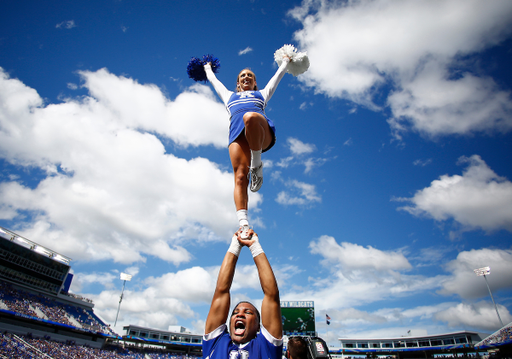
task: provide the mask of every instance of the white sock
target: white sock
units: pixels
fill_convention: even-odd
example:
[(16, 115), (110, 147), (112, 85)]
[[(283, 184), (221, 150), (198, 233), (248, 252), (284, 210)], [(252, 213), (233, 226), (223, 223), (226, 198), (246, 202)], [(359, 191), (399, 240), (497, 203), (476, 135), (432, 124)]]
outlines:
[(254, 151), (256, 150), (251, 150), (251, 163), (250, 167), (252, 168), (256, 168), (260, 166), (261, 162), (262, 162), (261, 159), (262, 150)]
[(241, 209), (236, 212), (240, 227), (244, 226), (245, 225), (249, 225), (248, 218), (248, 210), (246, 209)]

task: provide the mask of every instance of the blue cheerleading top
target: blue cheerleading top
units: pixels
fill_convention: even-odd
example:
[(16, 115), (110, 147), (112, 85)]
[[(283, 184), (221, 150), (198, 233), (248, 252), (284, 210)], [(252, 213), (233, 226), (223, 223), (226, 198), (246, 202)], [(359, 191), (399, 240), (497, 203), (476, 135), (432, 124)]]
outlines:
[(282, 359), (283, 342), (282, 339), (276, 339), (262, 326), (260, 331), (255, 338), (248, 342), (243, 344), (235, 344), (231, 339), (225, 323), (211, 333), (204, 335), (202, 344), (203, 352), (203, 357), (207, 359), (226, 359), (230, 358), (237, 359)]
[(265, 116), (265, 109), (268, 102), (274, 93), (279, 83), (286, 72), (289, 59), (285, 57), (281, 65), (273, 77), (269, 81), (263, 90), (255, 91), (234, 92), (227, 89), (216, 77), (209, 64), (203, 65), (208, 79), (223, 102), (230, 116), (230, 144), (238, 136), (243, 129), (243, 115), (247, 112), (256, 112), (261, 114), (266, 118), (274, 133), (273, 123)]
[(259, 91), (246, 91), (240, 92), (232, 93), (226, 105), (228, 110), (232, 117), (237, 115), (240, 113), (253, 112), (257, 112), (265, 115), (264, 110), (266, 106), (266, 102), (261, 92)]

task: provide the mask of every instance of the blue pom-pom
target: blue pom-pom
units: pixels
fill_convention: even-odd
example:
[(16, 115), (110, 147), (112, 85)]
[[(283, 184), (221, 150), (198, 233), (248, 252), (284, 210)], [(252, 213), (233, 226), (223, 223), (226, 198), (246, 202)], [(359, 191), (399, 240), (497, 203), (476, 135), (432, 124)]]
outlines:
[(206, 74), (204, 70), (204, 65), (201, 59), (194, 57), (192, 57), (188, 64), (187, 69), (188, 76), (195, 81), (200, 82), (207, 82)]
[(187, 69), (187, 73), (190, 78), (197, 82), (202, 82), (206, 83), (208, 81), (207, 78), (206, 73), (204, 70), (204, 65), (209, 62), (211, 63), (212, 71), (215, 73), (217, 73), (220, 67), (220, 63), (218, 59), (212, 55), (208, 54), (209, 55), (204, 55), (202, 59), (196, 58), (197, 57), (192, 57), (188, 64)]
[(203, 64), (205, 64), (209, 62), (211, 63), (212, 71), (217, 74), (220, 67), (220, 64), (219, 59), (210, 54), (208, 54), (203, 56)]

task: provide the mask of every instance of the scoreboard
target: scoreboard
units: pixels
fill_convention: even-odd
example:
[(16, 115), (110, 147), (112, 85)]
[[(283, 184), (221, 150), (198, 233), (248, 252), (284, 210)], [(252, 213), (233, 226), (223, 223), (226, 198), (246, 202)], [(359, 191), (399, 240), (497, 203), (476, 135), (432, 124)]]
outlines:
[(283, 328), (283, 334), (287, 336), (316, 336), (315, 318), (314, 301), (281, 301), (281, 309)]

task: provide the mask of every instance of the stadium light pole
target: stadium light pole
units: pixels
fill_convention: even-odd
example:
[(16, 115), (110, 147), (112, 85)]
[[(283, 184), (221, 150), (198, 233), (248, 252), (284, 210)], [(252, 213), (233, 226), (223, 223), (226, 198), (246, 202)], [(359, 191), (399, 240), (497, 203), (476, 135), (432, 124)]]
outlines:
[(126, 281), (130, 281), (132, 277), (132, 275), (121, 273), (120, 275), (120, 279), (123, 280), (124, 280), (123, 285), (122, 291), (119, 302), (118, 308), (114, 325), (114, 327), (116, 326), (119, 313), (121, 304), (123, 297), (124, 290), (126, 282)]
[(474, 271), (477, 276), (483, 276), (486, 282), (492, 301), (495, 307), (496, 312), (502, 328), (504, 327), (503, 323), (499, 314), (498, 309), (495, 302), (487, 280), (486, 275), (489, 275), (490, 273), (490, 267), (484, 267), (476, 269)]

